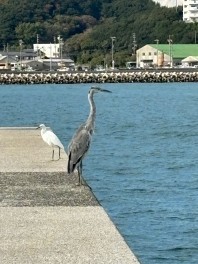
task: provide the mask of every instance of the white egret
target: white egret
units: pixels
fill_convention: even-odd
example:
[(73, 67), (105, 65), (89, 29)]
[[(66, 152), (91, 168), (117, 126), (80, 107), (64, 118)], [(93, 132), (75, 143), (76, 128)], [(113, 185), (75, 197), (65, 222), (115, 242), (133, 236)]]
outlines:
[(47, 128), (44, 124), (40, 124), (38, 128), (41, 128), (41, 136), (44, 142), (48, 144), (48, 145), (52, 147), (52, 160), (54, 160), (54, 149), (57, 148), (59, 149), (59, 160), (60, 158), (60, 149), (63, 149), (64, 151), (64, 147), (63, 145), (59, 139), (53, 132), (50, 128)]

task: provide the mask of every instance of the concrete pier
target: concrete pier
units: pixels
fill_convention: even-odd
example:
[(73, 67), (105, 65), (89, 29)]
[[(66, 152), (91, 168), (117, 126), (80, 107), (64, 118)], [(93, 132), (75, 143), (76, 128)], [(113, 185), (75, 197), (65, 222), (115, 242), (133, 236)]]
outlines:
[[(72, 264), (139, 264), (137, 259), (124, 240), (88, 186), (77, 186), (78, 179), (76, 175), (68, 175), (66, 172), (66, 166), (67, 158), (66, 153), (61, 151), (61, 160), (51, 161), (52, 149), (42, 141), (39, 130), (32, 128), (0, 128), (0, 197), (0, 264), (42, 264), (46, 263), (53, 264), (57, 263)], [(55, 153), (55, 159), (59, 154)]]

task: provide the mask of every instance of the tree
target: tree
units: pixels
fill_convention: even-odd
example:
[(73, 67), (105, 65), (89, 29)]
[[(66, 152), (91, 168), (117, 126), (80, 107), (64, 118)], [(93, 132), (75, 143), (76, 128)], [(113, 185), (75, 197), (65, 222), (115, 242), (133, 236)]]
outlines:
[(15, 30), (16, 31), (16, 35), (17, 39), (22, 39), (24, 42), (25, 43), (29, 44), (30, 43), (32, 44), (36, 42), (36, 40), (37, 34), (42, 35), (44, 34), (44, 29), (40, 22), (36, 22), (38, 23), (22, 23), (17, 26)]
[(32, 1), (26, 0), (0, 0), (0, 41), (1, 45), (8, 43), (11, 46), (18, 45), (18, 40), (22, 38), (26, 45), (31, 45), (36, 42), (36, 35), (39, 34), (41, 42), (53, 42), (55, 37), (60, 35), (66, 43), (70, 55), (79, 61), (90, 61), (94, 63), (99, 62), (105, 54), (111, 54), (111, 36), (116, 36), (115, 49), (115, 56), (117, 56), (117, 60), (121, 65), (125, 61), (127, 54), (130, 54), (133, 40), (132, 33), (136, 33), (138, 48), (148, 43), (153, 43), (156, 38), (162, 43), (167, 43), (167, 39), (169, 35), (173, 35), (174, 43), (194, 43), (195, 39), (195, 33), (198, 29), (197, 23), (189, 23), (187, 24), (182, 21), (182, 8), (178, 7), (178, 12), (173, 8), (162, 7), (151, 0), (82, 0), (36, 0)]

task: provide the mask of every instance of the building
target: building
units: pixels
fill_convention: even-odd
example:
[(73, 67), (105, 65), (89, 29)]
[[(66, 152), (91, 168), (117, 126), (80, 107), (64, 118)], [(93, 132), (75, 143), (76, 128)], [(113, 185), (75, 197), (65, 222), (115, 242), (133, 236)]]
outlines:
[(182, 65), (185, 67), (194, 67), (198, 68), (198, 56), (188, 56), (188, 57), (182, 60)]
[(172, 67), (181, 64), (183, 59), (190, 56), (198, 56), (198, 45), (196, 44), (172, 44), (170, 41), (170, 44), (152, 44), (146, 45), (136, 51), (136, 67), (144, 68), (155, 67)]
[(11, 57), (5, 56), (4, 57), (1, 53), (0, 56), (0, 69), (12, 69), (10, 68), (15, 67), (16, 64), (17, 66), (17, 62), (16, 59)]
[(53, 44), (51, 43), (47, 44), (33, 44), (33, 49), (36, 53), (37, 51), (38, 56), (42, 57), (43, 56), (49, 58), (57, 58), (62, 56), (62, 47), (61, 49), (59, 48), (63, 46), (62, 45), (58, 43)]
[(4, 51), (0, 52), (0, 69), (11, 69), (9, 68), (21, 69), (26, 62), (35, 60), (37, 55), (36, 54), (32, 49), (25, 49), (25, 50), (13, 52), (14, 51)]
[[(73, 60), (69, 58), (63, 58), (55, 57), (45, 58), (48, 56), (42, 52), (41, 51), (41, 56), (37, 56), (37, 52), (32, 49), (25, 49), (23, 50), (14, 52), (12, 51), (4, 51), (0, 52), (0, 69), (22, 70), (35, 70), (39, 71), (46, 70), (56, 70), (60, 69), (65, 71), (74, 70), (75, 65)], [(46, 46), (48, 45), (47, 43)]]
[(198, 22), (198, 0), (183, 0), (183, 20), (186, 22)]
[(193, 22), (198, 22), (198, 0), (152, 0), (157, 3), (158, 3), (162, 6), (171, 7), (176, 7), (176, 10), (178, 6), (183, 6), (183, 21), (188, 22), (195, 23)]
[(176, 7), (180, 5), (181, 7), (183, 4), (183, 0), (152, 0), (157, 3), (158, 3), (162, 6), (171, 7)]

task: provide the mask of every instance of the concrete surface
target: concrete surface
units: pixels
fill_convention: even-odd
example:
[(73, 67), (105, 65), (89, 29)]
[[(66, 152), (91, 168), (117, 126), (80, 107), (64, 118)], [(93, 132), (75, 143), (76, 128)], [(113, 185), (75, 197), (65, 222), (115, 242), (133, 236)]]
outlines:
[[(35, 128), (25, 128), (21, 129), (15, 128), (1, 128), (0, 131), (0, 172), (51, 172), (65, 172), (66, 168), (67, 156), (65, 152), (61, 149), (61, 159), (56, 162), (51, 162), (52, 154), (52, 148), (45, 143), (42, 139), (40, 134), (40, 130)], [(59, 158), (58, 157), (58, 149), (55, 149), (55, 159)]]
[(123, 264), (138, 263), (121, 236), (104, 211), (102, 207), (51, 207), (31, 208), (29, 207), (1, 208), (1, 234), (0, 247), (1, 263), (5, 264), (18, 263), (23, 264), (32, 263), (36, 264), (43, 263), (65, 263), (82, 264), (86, 263), (101, 264), (117, 264)]
[(23, 173), (15, 172), (0, 172), (0, 207), (11, 206), (78, 206), (94, 206), (99, 205), (97, 200), (93, 194), (91, 190), (87, 185), (81, 186), (77, 186), (78, 180), (77, 174), (71, 176), (65, 173), (61, 172), (43, 172), (39, 173), (31, 172), (21, 172)]
[(77, 186), (78, 179), (76, 175), (69, 175), (65, 172), (67, 157), (63, 151), (61, 154), (62, 158), (58, 161), (51, 161), (51, 148), (46, 145), (41, 139), (39, 131), (34, 129), (0, 129), (0, 220), (0, 264), (56, 264), (60, 263), (69, 264), (138, 264), (138, 261), (104, 210), (99, 204), (96, 198), (89, 187), (85, 184), (84, 186)]

